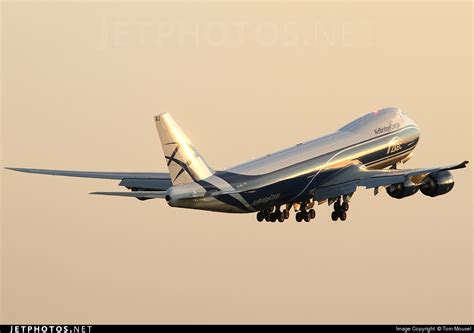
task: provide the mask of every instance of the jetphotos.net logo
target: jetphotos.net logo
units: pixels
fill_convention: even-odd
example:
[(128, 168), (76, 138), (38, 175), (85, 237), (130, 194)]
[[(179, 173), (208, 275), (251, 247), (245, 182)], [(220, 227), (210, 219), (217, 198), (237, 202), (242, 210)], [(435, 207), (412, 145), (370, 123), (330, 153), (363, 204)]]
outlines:
[[(67, 326), (47, 325), (20, 325), (18, 326), (10, 326), (9, 333), (92, 333), (92, 326), (83, 326), (77, 325), (73, 326), (65, 325)], [(5, 333), (4, 331), (0, 333)]]

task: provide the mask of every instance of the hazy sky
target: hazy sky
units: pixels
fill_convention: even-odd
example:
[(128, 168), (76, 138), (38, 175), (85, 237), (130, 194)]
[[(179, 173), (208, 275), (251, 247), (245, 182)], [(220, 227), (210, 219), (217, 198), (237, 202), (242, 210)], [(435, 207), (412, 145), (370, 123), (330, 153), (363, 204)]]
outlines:
[[(222, 169), (332, 131), (357, 117), (381, 107), (397, 106), (415, 120), (423, 132), (414, 157), (404, 167), (425, 167), (455, 163), (472, 158), (472, 3), (272, 3), (98, 3), (2, 3), (2, 157), (4, 166), (110, 171), (167, 171), (152, 116), (169, 111), (213, 169)], [(116, 181), (82, 180), (2, 172), (1, 246), (2, 256), (2, 322), (7, 323), (444, 323), (472, 323), (472, 165), (467, 169), (455, 171), (456, 186), (450, 194), (432, 199), (419, 194), (401, 201), (360, 188), (354, 196), (347, 222), (332, 223), (328, 205), (318, 206), (316, 222), (256, 223), (254, 215), (230, 215), (169, 208), (165, 202), (89, 196), (90, 191), (120, 190)]]

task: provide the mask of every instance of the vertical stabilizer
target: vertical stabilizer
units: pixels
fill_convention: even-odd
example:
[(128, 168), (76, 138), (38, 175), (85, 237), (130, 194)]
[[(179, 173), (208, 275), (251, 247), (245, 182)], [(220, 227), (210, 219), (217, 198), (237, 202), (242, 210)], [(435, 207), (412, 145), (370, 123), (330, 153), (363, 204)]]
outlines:
[(203, 159), (194, 147), (189, 139), (179, 127), (172, 117), (166, 112), (155, 117), (156, 124), (160, 138), (163, 150), (173, 185), (177, 185), (194, 182), (207, 178), (213, 174), (214, 172)]

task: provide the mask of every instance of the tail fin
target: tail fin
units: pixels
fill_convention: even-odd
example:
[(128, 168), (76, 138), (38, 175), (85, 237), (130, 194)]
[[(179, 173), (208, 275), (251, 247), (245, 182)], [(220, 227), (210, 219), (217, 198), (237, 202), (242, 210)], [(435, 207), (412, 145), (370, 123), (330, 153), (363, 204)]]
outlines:
[(214, 172), (203, 159), (194, 147), (191, 142), (174, 120), (168, 113), (164, 113), (155, 117), (156, 124), (162, 145), (163, 150), (169, 170), (173, 185), (189, 183), (204, 179), (212, 175)]

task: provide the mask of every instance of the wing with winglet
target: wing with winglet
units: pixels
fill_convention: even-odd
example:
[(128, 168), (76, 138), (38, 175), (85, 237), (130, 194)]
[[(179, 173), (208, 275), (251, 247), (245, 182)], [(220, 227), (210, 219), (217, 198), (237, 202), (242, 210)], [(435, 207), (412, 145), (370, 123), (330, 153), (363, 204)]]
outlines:
[(439, 172), (465, 168), (469, 161), (465, 161), (461, 163), (440, 167), (397, 170), (390, 169), (376, 170), (370, 170), (359, 164), (352, 164), (343, 168), (330, 177), (323, 183), (318, 185), (313, 191), (316, 200), (321, 201), (328, 199), (350, 194), (355, 192), (358, 187), (372, 188), (385, 187), (396, 184), (410, 182), (416, 185), (422, 184), (426, 178), (431, 174)]

